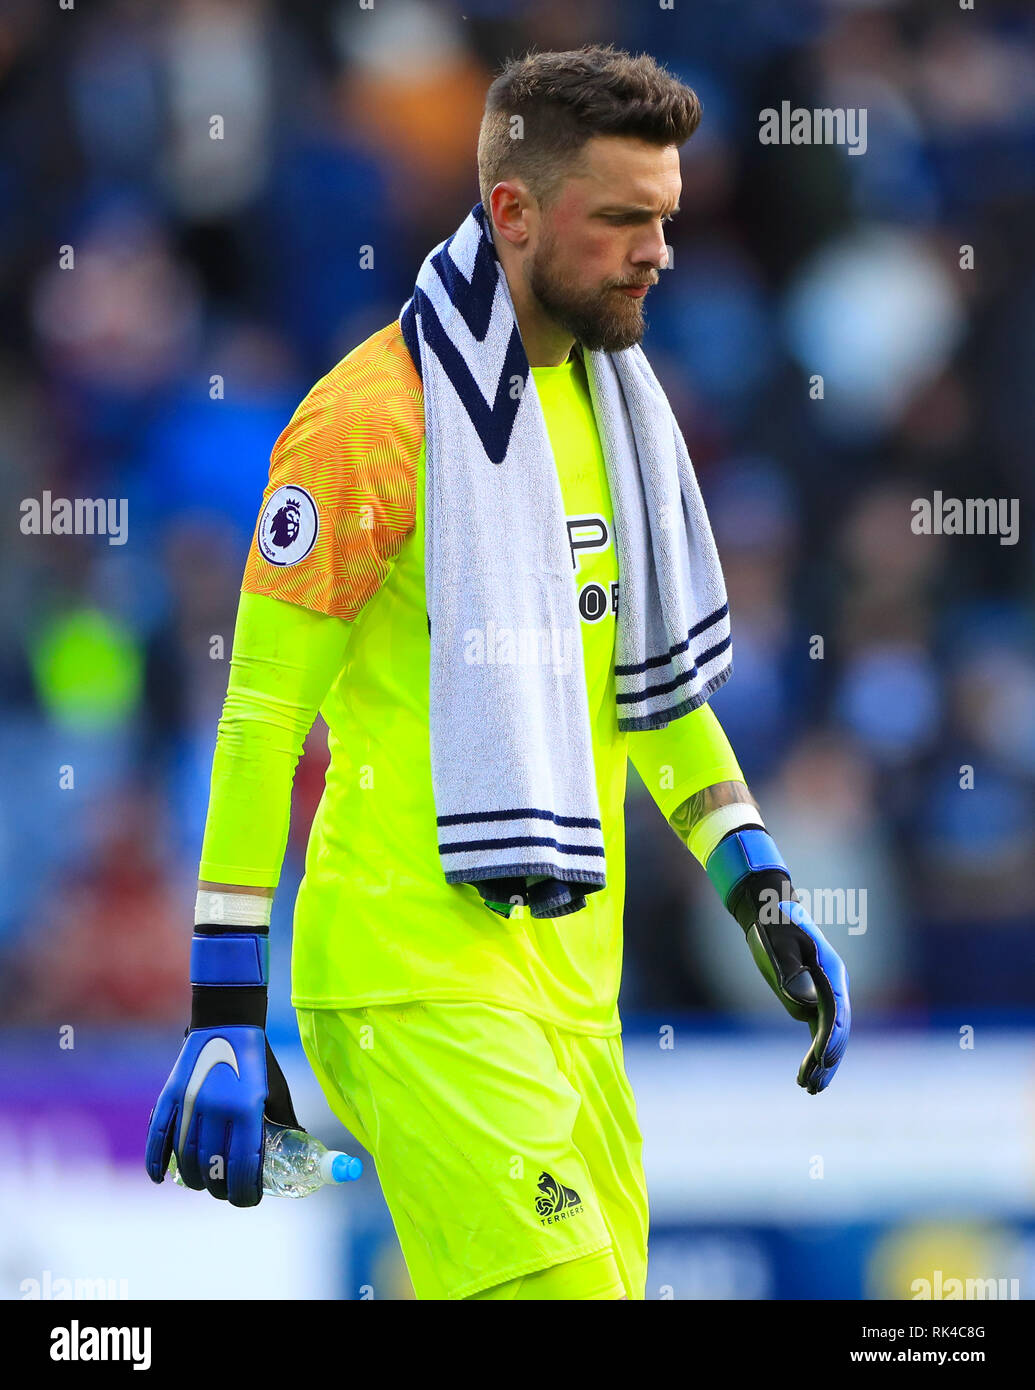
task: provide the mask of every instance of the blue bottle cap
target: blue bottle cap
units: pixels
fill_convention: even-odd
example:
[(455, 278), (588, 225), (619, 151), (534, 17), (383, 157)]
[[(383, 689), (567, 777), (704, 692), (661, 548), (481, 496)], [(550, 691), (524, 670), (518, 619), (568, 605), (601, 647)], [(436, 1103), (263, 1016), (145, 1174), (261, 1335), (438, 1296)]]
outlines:
[(332, 1180), (336, 1183), (341, 1183), (358, 1179), (362, 1175), (363, 1167), (361, 1160), (343, 1153), (337, 1153), (334, 1158), (331, 1167)]

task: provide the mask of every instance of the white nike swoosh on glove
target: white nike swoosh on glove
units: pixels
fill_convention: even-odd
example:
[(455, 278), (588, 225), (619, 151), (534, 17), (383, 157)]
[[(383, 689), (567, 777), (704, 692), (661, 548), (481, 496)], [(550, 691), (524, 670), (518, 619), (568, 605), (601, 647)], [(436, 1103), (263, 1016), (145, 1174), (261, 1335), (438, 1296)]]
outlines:
[(221, 1036), (209, 1040), (198, 1054), (184, 1093), (184, 1107), (176, 1149), (177, 1154), (180, 1153), (189, 1128), (196, 1099), (207, 1076), (214, 1067), (222, 1063), (228, 1064), (239, 1078), (240, 1074), (235, 1052), (229, 1041)]

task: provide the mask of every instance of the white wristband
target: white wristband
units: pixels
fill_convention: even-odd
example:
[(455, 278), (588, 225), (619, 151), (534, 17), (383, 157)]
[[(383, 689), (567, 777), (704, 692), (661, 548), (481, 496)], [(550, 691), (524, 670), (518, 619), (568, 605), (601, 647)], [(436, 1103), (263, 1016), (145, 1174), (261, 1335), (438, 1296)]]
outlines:
[(687, 838), (687, 845), (694, 856), (705, 868), (709, 857), (720, 842), (730, 832), (749, 825), (764, 825), (761, 815), (752, 804), (744, 802), (737, 802), (718, 807), (707, 813), (691, 830)]
[(271, 918), (272, 898), (257, 894), (222, 892), (200, 889), (197, 893), (195, 912), (195, 925), (216, 924), (247, 928), (269, 927)]

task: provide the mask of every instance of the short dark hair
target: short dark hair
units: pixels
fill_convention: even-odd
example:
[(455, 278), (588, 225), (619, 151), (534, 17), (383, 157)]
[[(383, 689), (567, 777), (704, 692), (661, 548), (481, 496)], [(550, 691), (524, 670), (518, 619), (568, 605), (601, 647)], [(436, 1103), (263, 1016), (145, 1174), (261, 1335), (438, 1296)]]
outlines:
[(565, 52), (533, 52), (507, 62), (488, 90), (478, 145), (478, 167), (481, 198), (487, 212), (492, 189), (503, 177), (519, 175), (540, 204), (549, 204), (572, 169), (583, 146), (595, 135), (615, 135), (637, 138), (659, 146), (682, 145), (695, 131), (702, 116), (698, 96), (646, 53), (635, 56), (609, 45), (591, 45)]

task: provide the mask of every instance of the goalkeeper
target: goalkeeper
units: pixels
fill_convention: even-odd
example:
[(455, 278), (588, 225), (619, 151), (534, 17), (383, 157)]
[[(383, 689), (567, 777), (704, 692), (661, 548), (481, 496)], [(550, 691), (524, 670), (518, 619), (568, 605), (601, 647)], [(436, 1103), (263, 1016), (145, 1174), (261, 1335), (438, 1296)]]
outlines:
[[(425, 569), (426, 439), (423, 385), (399, 319), (373, 334), (312, 388), (277, 441), (242, 585), (225, 706), (219, 722), (195, 916), (190, 1029), (148, 1128), (147, 1169), (160, 1182), (174, 1151), (185, 1184), (242, 1207), (261, 1200), (262, 1120), (296, 1124), (290, 1094), (265, 1038), (269, 915), (286, 845), (294, 767), (318, 711), (327, 722), (331, 755), (293, 915), (292, 994), (304, 1050), (332, 1110), (373, 1156), (418, 1299), (643, 1299), (646, 1279), (648, 1208), (635, 1104), (624, 1066), (618, 1009), (625, 879), (624, 804), (630, 757), (666, 819), (706, 870), (779, 1002), (810, 1031), (797, 1083), (814, 1095), (830, 1082), (848, 1041), (849, 1011), (845, 968), (805, 911), (706, 694), (662, 728), (619, 729), (615, 671), (620, 572), (613, 495), (587, 373), (586, 352), (621, 352), (643, 336), (642, 292), (667, 260), (663, 226), (679, 201), (678, 149), (699, 120), (695, 94), (647, 58), (597, 48), (514, 60), (491, 87), (479, 147), (481, 192), (556, 466), (582, 644), (573, 657), (583, 681), (606, 878), (559, 908), (543, 898), (558, 882), (545, 873), (456, 882), (442, 871), (449, 837), (436, 814), (428, 670), (435, 644)], [(509, 111), (525, 112), (525, 138), (509, 139)], [(493, 787), (474, 785), (471, 800), (491, 802)]]

